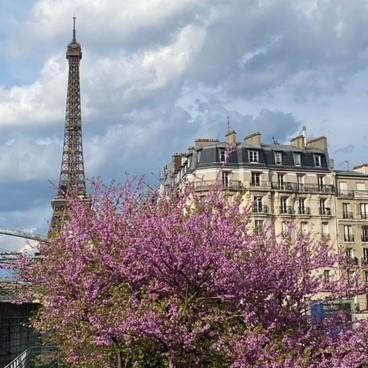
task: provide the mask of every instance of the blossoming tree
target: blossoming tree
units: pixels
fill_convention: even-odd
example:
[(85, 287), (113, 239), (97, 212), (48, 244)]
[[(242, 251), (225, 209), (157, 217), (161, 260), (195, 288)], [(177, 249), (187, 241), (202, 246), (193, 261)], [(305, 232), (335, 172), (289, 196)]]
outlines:
[[(260, 235), (254, 233), (250, 225), (248, 209), (242, 205), (241, 196), (233, 196), (230, 201), (220, 188), (215, 188), (203, 199), (188, 185), (180, 193), (174, 192), (165, 196), (145, 192), (129, 184), (122, 188), (107, 188), (97, 185), (91, 206), (72, 201), (69, 212), (69, 221), (60, 237), (40, 246), (40, 256), (37, 261), (22, 263), (21, 278), (32, 285), (30, 297), (40, 299), (41, 307), (33, 322), (35, 328), (57, 346), (67, 363), (74, 367), (270, 367), (363, 367), (368, 360), (368, 338), (366, 321), (353, 326), (344, 316), (315, 319), (309, 312), (318, 295), (334, 300), (365, 292), (367, 287), (357, 276), (353, 283), (344, 276), (349, 267), (324, 244), (315, 243), (307, 238), (290, 236), (275, 238), (271, 225)], [(321, 276), (321, 268), (334, 267), (339, 262), (342, 271), (326, 282)]]

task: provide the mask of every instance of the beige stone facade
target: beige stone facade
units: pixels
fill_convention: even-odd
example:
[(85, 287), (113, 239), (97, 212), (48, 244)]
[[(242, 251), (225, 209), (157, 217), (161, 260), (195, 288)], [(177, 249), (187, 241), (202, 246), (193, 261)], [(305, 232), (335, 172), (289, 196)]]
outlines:
[[(305, 133), (291, 140), (289, 145), (269, 144), (262, 142), (261, 134), (257, 132), (239, 141), (235, 132), (229, 132), (224, 142), (211, 139), (199, 139), (186, 153), (174, 155), (172, 161), (165, 169), (163, 189), (177, 186), (184, 180), (193, 181), (196, 191), (204, 193), (215, 183), (220, 183), (229, 194), (240, 193), (244, 196), (244, 201), (252, 207), (251, 219), (255, 232), (267, 224), (274, 226), (276, 235), (281, 235), (289, 229), (291, 223), (296, 233), (302, 232), (310, 235), (313, 240), (327, 242), (335, 249), (345, 250), (348, 258), (355, 270), (368, 280), (368, 165), (361, 165), (350, 171), (334, 170), (328, 154), (327, 137), (322, 137), (308, 141)], [(368, 300), (366, 296), (358, 296), (353, 302), (354, 307), (359, 314), (368, 310)], [(330, 277), (329, 270), (325, 270), (325, 278)]]

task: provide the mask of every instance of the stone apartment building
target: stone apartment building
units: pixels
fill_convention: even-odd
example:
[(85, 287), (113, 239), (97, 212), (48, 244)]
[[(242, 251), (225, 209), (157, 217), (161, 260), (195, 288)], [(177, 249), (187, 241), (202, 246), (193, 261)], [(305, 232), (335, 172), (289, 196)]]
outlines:
[[(299, 136), (291, 140), (289, 145), (271, 144), (262, 143), (261, 133), (254, 133), (239, 141), (234, 131), (228, 133), (224, 142), (212, 139), (196, 139), (194, 146), (189, 148), (186, 153), (173, 155), (171, 162), (165, 169), (163, 188), (172, 188), (187, 180), (193, 183), (196, 191), (205, 194), (213, 183), (220, 183), (229, 194), (242, 193), (245, 199), (252, 207), (251, 219), (255, 232), (260, 231), (266, 223), (273, 225), (277, 235), (281, 235), (289, 230), (289, 223), (293, 224), (295, 235), (299, 232), (308, 233), (315, 240), (327, 241), (334, 249), (344, 249), (348, 258), (356, 272), (360, 271), (368, 281), (368, 165), (361, 165), (350, 171), (339, 171), (334, 169), (328, 154), (328, 145), (326, 136), (307, 140), (305, 131)], [(368, 298), (362, 296), (355, 299), (355, 310), (368, 311)], [(329, 277), (329, 270), (325, 270), (325, 278)]]

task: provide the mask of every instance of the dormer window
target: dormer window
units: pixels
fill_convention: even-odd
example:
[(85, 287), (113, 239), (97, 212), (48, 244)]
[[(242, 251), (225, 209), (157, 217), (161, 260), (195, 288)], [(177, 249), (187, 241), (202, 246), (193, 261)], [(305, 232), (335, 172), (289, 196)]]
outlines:
[(322, 155), (318, 154), (315, 154), (314, 157), (314, 163), (315, 167), (322, 167)]
[(256, 150), (249, 150), (248, 153), (248, 158), (250, 163), (258, 163), (259, 161), (259, 152)]
[(201, 152), (203, 151), (199, 150), (201, 151), (197, 151), (197, 158), (196, 159), (198, 165), (200, 162), (201, 156)]
[(297, 166), (301, 166), (301, 153), (294, 153), (293, 155), (294, 161), (294, 165)]
[(225, 162), (226, 160), (226, 153), (224, 148), (220, 148), (219, 151), (219, 156), (220, 162)]
[(275, 163), (277, 165), (282, 165), (282, 153), (280, 152), (276, 152), (274, 153)]

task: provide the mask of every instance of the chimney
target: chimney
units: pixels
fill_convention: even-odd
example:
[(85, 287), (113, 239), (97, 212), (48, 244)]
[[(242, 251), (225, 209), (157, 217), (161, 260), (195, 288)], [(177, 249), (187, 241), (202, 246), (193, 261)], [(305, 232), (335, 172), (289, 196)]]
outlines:
[(178, 172), (176, 171), (180, 170), (182, 163), (182, 158), (183, 154), (182, 154), (177, 153), (172, 156), (172, 160), (174, 168), (174, 172)]
[(261, 134), (260, 132), (256, 132), (244, 138), (244, 142), (247, 144), (253, 145), (256, 146), (261, 146)]
[(323, 151), (327, 151), (328, 150), (328, 146), (327, 139), (325, 136), (322, 136), (308, 141), (306, 146), (309, 148), (315, 148)]
[(198, 150), (208, 146), (216, 145), (214, 144), (219, 143), (219, 140), (215, 139), (197, 139), (195, 142), (195, 150)]
[(300, 135), (296, 137), (291, 139), (290, 142), (291, 145), (296, 148), (300, 149), (304, 149), (305, 147), (305, 139), (304, 135)]
[(237, 136), (236, 138), (236, 133), (234, 130), (227, 133), (226, 137), (227, 139), (227, 143), (230, 145), (236, 145), (237, 141), (236, 143)]
[(360, 173), (367, 175), (368, 175), (368, 163), (365, 163), (354, 167), (353, 170)]

